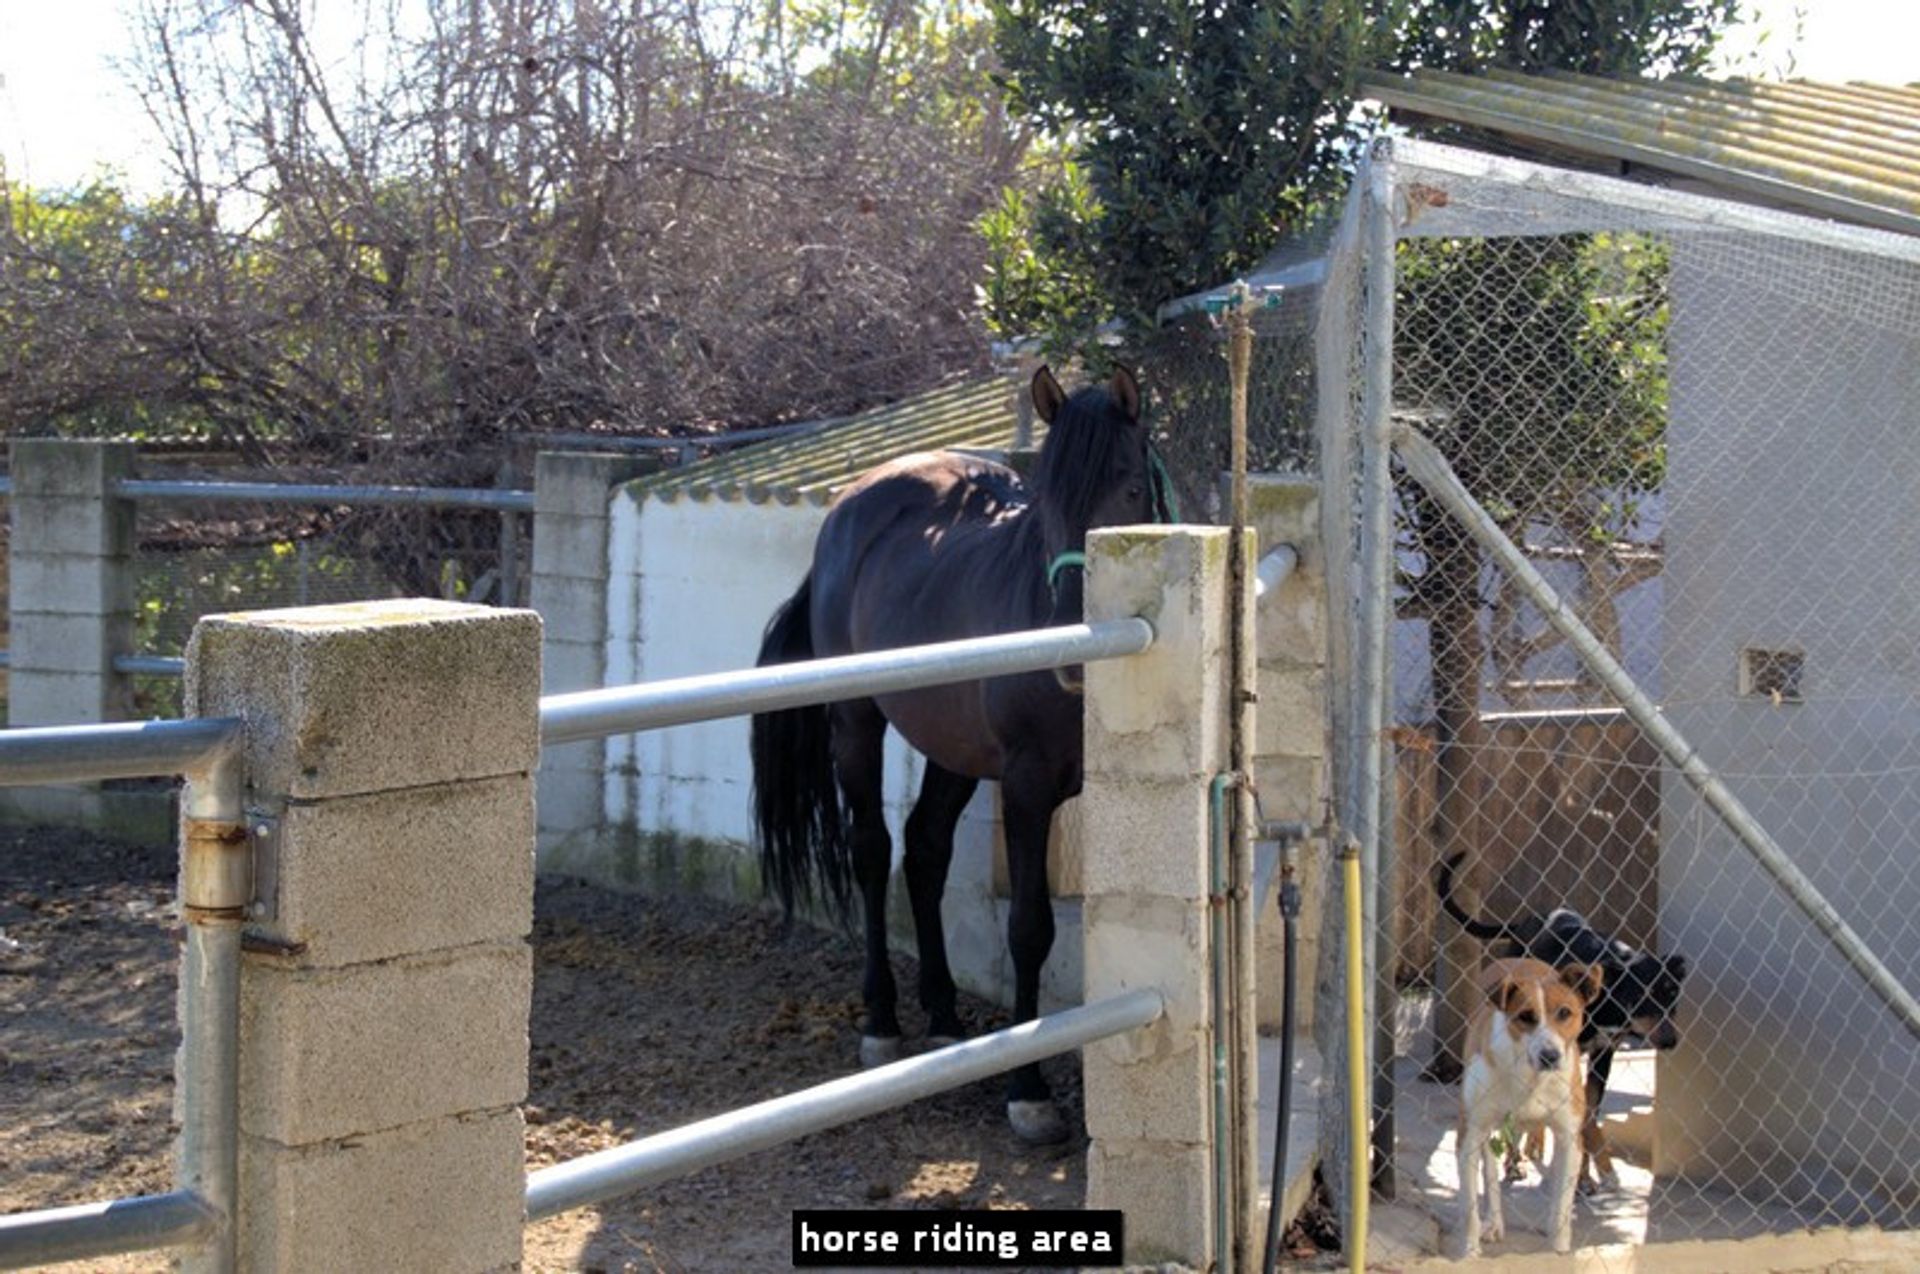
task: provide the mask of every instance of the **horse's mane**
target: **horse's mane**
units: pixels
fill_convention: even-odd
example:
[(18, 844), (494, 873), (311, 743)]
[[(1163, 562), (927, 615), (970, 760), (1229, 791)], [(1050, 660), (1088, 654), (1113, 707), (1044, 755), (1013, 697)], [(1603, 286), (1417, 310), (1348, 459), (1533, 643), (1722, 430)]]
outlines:
[(1108, 388), (1090, 385), (1075, 392), (1061, 405), (1049, 425), (1032, 483), (1036, 506), (1061, 529), (1085, 528), (1108, 482), (1116, 452), (1130, 442), (1137, 442), (1137, 425), (1130, 421)]

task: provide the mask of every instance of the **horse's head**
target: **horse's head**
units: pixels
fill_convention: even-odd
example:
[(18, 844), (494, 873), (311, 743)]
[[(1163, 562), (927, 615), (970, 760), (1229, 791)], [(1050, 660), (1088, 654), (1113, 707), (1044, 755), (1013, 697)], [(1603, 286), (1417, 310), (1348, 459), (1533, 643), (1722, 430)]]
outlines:
[(1174, 520), (1170, 484), (1151, 447), (1149, 429), (1142, 423), (1140, 390), (1132, 372), (1118, 367), (1107, 384), (1090, 386), (1067, 396), (1049, 369), (1043, 366), (1033, 377), (1032, 397), (1036, 412), (1049, 427), (1034, 479), (1034, 511), (1039, 516), (1047, 563), (1047, 582), (1051, 596), (1049, 624), (1079, 623), (1083, 617), (1085, 536), (1093, 528)]

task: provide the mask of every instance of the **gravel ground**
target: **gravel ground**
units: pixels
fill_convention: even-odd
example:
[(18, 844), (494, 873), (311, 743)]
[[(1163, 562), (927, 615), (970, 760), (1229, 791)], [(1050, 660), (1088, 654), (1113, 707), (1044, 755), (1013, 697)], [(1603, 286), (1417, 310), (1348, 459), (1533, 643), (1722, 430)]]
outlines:
[[(783, 926), (775, 916), (694, 899), (649, 899), (559, 881), (542, 883), (537, 898), (527, 1165), (538, 1167), (848, 1073), (857, 1045), (859, 959), (850, 938)], [(69, 831), (0, 829), (0, 1212), (168, 1189), (175, 944), (172, 848), (124, 848)], [(795, 1208), (1077, 1208), (1084, 1197), (1085, 1139), (1038, 1151), (1016, 1142), (1003, 1123), (1000, 1082), (989, 1081), (703, 1172), (612, 1204), (555, 1218), (527, 1230), (527, 1270), (786, 1271), (790, 1213)], [(1047, 1069), (1075, 1127), (1081, 1122), (1078, 1064), (1062, 1057)], [(962, 1006), (975, 1030), (1005, 1024), (1001, 1011), (972, 1000)], [(149, 1257), (67, 1267), (117, 1271), (165, 1268)], [(895, 962), (902, 988), (915, 985), (909, 962)], [(917, 1005), (902, 1007), (910, 1037), (918, 1030)]]

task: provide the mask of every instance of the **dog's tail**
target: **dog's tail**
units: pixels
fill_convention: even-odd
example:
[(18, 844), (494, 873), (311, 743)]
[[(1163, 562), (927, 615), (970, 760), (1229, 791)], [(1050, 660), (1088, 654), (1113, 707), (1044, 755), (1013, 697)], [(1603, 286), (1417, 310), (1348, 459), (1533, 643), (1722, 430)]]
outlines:
[(1437, 881), (1438, 895), (1445, 910), (1472, 936), (1485, 940), (1511, 939), (1517, 941), (1518, 937), (1505, 923), (1480, 921), (1467, 914), (1452, 897), (1453, 873), (1466, 856), (1463, 850), (1443, 862), (1439, 869)]

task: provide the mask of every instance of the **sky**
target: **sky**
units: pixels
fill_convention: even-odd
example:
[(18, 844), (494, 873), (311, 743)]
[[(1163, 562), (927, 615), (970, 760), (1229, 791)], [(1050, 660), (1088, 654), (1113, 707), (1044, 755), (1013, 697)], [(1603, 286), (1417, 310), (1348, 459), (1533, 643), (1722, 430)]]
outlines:
[[(164, 171), (152, 126), (114, 63), (129, 56), (127, 0), (0, 0), (0, 161), (10, 179), (45, 188), (78, 184), (106, 169), (119, 172), (135, 190), (150, 191), (163, 184)], [(1755, 17), (1728, 36), (1726, 58), (1738, 72), (1776, 78), (1788, 72), (1811, 79), (1920, 83), (1920, 6), (1876, 0), (1746, 0)]]

